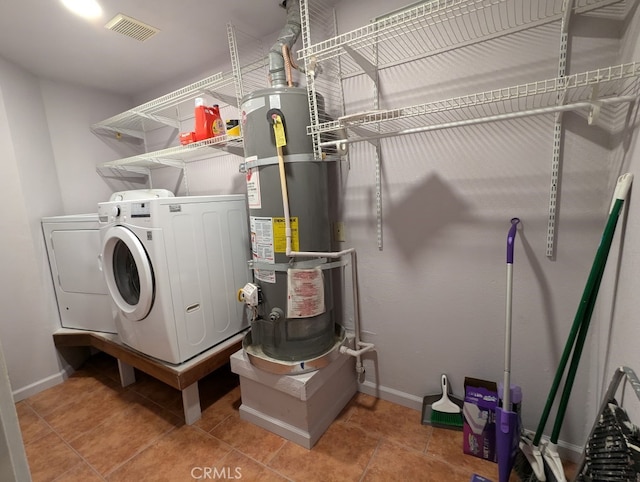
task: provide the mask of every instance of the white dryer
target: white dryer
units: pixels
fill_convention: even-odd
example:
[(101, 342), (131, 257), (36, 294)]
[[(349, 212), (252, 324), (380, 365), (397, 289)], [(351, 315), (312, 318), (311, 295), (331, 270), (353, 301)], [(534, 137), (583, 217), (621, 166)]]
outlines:
[(89, 214), (56, 216), (42, 218), (41, 223), (62, 327), (69, 328), (116, 333), (115, 312), (103, 275), (99, 268), (98, 259), (101, 249), (98, 214)]
[(179, 364), (249, 327), (243, 305), (237, 301), (237, 290), (250, 281), (250, 249), (246, 200), (244, 195), (200, 196), (102, 202), (98, 206), (102, 246), (102, 267), (109, 291), (118, 310), (116, 321), (119, 336), (125, 344), (145, 354), (169, 363)]

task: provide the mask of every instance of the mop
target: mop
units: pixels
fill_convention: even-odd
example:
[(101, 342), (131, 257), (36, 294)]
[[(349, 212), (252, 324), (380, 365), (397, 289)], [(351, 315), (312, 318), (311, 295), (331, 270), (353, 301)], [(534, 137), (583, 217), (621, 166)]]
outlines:
[(508, 482), (515, 456), (519, 432), (519, 415), (512, 410), (510, 373), (511, 367), (511, 344), (512, 310), (513, 263), (514, 255), (514, 246), (518, 223), (521, 221), (517, 218), (512, 218), (507, 238), (507, 282), (506, 305), (505, 346), (504, 378), (503, 385), (503, 402), (502, 407), (496, 407), (496, 445), (499, 474), (499, 482)]
[[(564, 471), (557, 449), (557, 442), (566, 411), (570, 394), (586, 337), (589, 325), (619, 216), (633, 179), (633, 174), (627, 173), (618, 178), (605, 229), (600, 243), (576, 314), (538, 426), (533, 439), (523, 437), (520, 443), (521, 454), (527, 459), (516, 464), (516, 469), (522, 480), (531, 480), (534, 475), (539, 482), (552, 481), (565, 481)], [(549, 443), (541, 448), (541, 438), (572, 350), (573, 354)]]

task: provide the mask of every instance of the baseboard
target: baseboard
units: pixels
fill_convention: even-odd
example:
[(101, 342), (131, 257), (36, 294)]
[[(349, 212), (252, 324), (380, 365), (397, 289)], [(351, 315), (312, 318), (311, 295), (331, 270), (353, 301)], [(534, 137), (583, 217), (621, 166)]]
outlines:
[[(572, 444), (559, 440), (557, 444), (557, 449), (561, 459), (570, 461), (575, 463), (579, 462), (584, 447)], [(525, 433), (529, 435), (530, 439), (533, 439), (534, 435), (533, 431), (528, 430), (524, 429)], [(541, 439), (541, 444), (549, 442), (549, 437), (543, 436)]]
[(74, 372), (73, 367), (67, 366), (66, 368), (59, 371), (59, 372), (24, 387), (13, 391), (12, 393), (14, 401), (18, 402), (63, 382)]
[(276, 418), (272, 417), (242, 403), (239, 409), (241, 419), (248, 421), (258, 426), (274, 433), (303, 447), (310, 449), (315, 442), (310, 433)]
[(387, 387), (381, 386), (368, 381), (366, 381), (358, 384), (358, 391), (381, 399), (419, 411), (422, 410), (423, 399), (419, 397)]
[[(378, 385), (372, 382), (366, 381), (358, 384), (358, 391), (375, 397), (413, 409), (420, 411), (422, 410), (422, 398), (390, 388)], [(568, 443), (561, 440), (558, 443), (558, 453), (562, 459), (578, 463), (582, 453), (583, 447)], [(543, 437), (543, 441), (547, 441), (548, 438)]]

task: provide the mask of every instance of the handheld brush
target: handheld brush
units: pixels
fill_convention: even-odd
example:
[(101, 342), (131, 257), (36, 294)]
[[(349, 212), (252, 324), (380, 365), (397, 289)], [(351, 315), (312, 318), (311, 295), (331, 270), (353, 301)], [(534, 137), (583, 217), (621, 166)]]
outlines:
[(430, 421), (432, 425), (457, 430), (461, 429), (463, 425), (462, 411), (461, 411), (460, 407), (450, 400), (448, 396), (448, 380), (446, 374), (441, 375), (442, 398), (431, 405), (431, 412)]

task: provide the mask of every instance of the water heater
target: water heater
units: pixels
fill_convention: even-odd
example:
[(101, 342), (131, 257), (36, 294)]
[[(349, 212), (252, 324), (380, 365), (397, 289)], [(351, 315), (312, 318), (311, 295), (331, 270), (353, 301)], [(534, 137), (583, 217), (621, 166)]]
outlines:
[(332, 348), (335, 341), (335, 327), (331, 280), (327, 259), (319, 258), (290, 257), (286, 255), (285, 222), (278, 154), (272, 120), (274, 111), (280, 115), (286, 136), (286, 144), (282, 149), (290, 212), (291, 244), (293, 251), (327, 252), (331, 250), (330, 225), (328, 209), (327, 163), (314, 158), (312, 138), (305, 131), (310, 122), (306, 88), (280, 86), (255, 91), (244, 97), (241, 105), (245, 156), (245, 169), (250, 217), (251, 241), (255, 284), (259, 287), (259, 303), (254, 307), (251, 328), (252, 343), (259, 346), (266, 355), (277, 360), (296, 361), (318, 357)]

